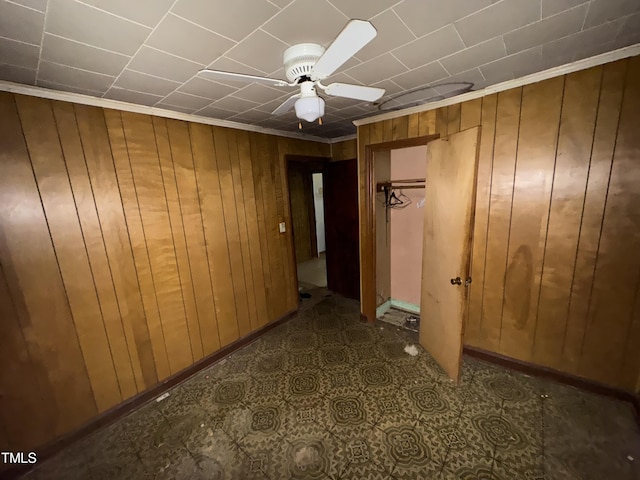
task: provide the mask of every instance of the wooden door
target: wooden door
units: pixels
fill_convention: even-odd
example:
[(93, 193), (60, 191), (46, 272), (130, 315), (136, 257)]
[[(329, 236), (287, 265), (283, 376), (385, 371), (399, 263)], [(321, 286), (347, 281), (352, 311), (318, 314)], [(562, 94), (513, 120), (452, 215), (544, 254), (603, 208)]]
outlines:
[(353, 159), (343, 161), (331, 162), (327, 164), (323, 181), (324, 195), (325, 225), (326, 259), (328, 288), (334, 292), (353, 299), (359, 299), (360, 268), (359, 261), (358, 193), (357, 161)]
[(317, 257), (317, 244), (315, 226), (315, 213), (313, 199), (312, 170), (302, 162), (290, 161), (288, 164), (288, 179), (289, 185), (292, 225), (296, 262), (300, 263)]
[(475, 127), (428, 144), (425, 198), (425, 212), (421, 298), (421, 310), (420, 343), (435, 359), (455, 382), (459, 380), (463, 341), (463, 329), (468, 289), (466, 282), (470, 275), (470, 259), (474, 210), (477, 161), (477, 149), (479, 141), (479, 128)]

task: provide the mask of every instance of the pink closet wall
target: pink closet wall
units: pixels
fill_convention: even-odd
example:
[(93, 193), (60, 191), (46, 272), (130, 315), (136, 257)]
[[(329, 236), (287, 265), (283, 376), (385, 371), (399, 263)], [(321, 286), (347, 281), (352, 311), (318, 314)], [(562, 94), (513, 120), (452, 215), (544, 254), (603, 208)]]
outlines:
[[(418, 202), (424, 198), (424, 189), (409, 189), (402, 192), (411, 199), (412, 203), (404, 209), (391, 209), (390, 213), (391, 299), (419, 306), (422, 268), (422, 251), (424, 216), (424, 208), (417, 208)], [(391, 150), (391, 180), (418, 178), (424, 178), (426, 171), (426, 146)]]

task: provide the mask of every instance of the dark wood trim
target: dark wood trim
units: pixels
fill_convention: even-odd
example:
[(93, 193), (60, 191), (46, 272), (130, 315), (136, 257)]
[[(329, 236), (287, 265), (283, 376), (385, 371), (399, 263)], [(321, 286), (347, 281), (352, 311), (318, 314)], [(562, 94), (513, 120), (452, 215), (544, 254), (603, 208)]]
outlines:
[(254, 341), (267, 332), (291, 319), (299, 311), (295, 309), (288, 312), (276, 320), (202, 359), (151, 388), (129, 399), (96, 417), (78, 429), (62, 436), (46, 445), (36, 450), (38, 463), (31, 465), (19, 465), (0, 472), (0, 480), (12, 480), (18, 478), (67, 447), (100, 429), (112, 424), (132, 411), (153, 400), (175, 386), (185, 381), (192, 376), (239, 349)]
[(633, 393), (581, 377), (550, 368), (522, 361), (496, 353), (484, 350), (476, 347), (464, 346), (463, 353), (469, 356), (510, 369), (524, 373), (528, 375), (539, 377), (575, 387), (590, 392), (615, 398), (619, 400), (630, 402), (634, 407), (636, 416), (636, 420), (640, 426), (640, 398)]
[(362, 289), (361, 294), (361, 312), (367, 318), (369, 323), (373, 323), (376, 318), (376, 272), (375, 209), (375, 183), (373, 163), (375, 152), (425, 145), (440, 138), (440, 133), (411, 138), (364, 145), (364, 191), (359, 201), (364, 204), (364, 208), (360, 207), (360, 211), (364, 211), (364, 229), (360, 231), (360, 242), (362, 246), (361, 264), (360, 268)]

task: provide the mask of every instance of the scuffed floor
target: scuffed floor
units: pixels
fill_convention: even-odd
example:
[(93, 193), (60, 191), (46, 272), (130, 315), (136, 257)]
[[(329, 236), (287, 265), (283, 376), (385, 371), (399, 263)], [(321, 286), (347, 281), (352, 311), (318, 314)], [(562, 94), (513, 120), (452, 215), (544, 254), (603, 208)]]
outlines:
[(169, 398), (148, 405), (43, 463), (25, 479), (210, 479), (465, 479), (611, 479), (622, 480), (639, 478), (640, 440), (630, 405), (465, 358), (461, 385), (455, 388), (420, 346), (418, 356), (406, 355), (404, 348), (416, 335), (385, 324), (367, 325), (360, 322), (356, 303), (331, 295), (243, 349), (172, 390)]

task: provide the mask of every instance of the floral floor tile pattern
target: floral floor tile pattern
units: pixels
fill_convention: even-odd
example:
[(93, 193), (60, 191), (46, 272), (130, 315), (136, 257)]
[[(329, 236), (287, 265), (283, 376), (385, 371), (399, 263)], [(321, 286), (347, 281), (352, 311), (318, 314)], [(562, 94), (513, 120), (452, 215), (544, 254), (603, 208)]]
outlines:
[[(60, 452), (23, 477), (27, 480), (60, 479), (150, 480), (154, 479), (225, 480), (456, 479), (461, 480), (640, 479), (640, 437), (630, 405), (572, 388), (531, 377), (465, 357), (461, 385), (455, 386), (450, 382), (427, 352), (417, 345), (417, 334), (385, 323), (365, 324), (359, 320), (358, 303), (324, 292), (321, 299), (305, 300), (297, 316), (171, 390), (169, 397), (160, 402), (153, 401), (124, 418)], [(414, 358), (403, 351), (406, 344), (416, 344), (420, 354)]]

